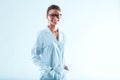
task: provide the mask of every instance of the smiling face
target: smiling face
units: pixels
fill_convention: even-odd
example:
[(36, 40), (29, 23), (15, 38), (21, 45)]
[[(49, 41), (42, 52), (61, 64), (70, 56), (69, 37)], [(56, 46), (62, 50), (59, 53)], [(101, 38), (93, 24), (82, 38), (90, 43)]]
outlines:
[(60, 19), (61, 15), (60, 10), (56, 9), (52, 9), (50, 10), (49, 11), (47, 15), (48, 23), (48, 24), (53, 26), (57, 25)]

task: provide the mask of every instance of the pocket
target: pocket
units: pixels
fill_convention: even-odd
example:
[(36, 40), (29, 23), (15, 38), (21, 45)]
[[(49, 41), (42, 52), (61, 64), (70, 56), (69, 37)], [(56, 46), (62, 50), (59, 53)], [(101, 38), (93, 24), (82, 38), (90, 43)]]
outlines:
[(45, 72), (42, 76), (40, 80), (54, 80), (54, 76), (55, 72), (53, 70), (51, 71)]

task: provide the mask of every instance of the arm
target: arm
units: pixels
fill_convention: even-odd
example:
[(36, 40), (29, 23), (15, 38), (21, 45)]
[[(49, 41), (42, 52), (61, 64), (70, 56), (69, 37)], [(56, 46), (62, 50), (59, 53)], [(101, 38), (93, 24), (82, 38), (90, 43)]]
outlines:
[(32, 59), (36, 66), (37, 66), (42, 69), (49, 69), (49, 67), (48, 67), (43, 63), (41, 54), (43, 54), (43, 49), (44, 51), (43, 45), (44, 41), (43, 40), (42, 34), (39, 34), (38, 38), (37, 39), (36, 43), (33, 48), (32, 51)]
[[(65, 70), (69, 71), (69, 69), (66, 63), (65, 58), (65, 54), (63, 54), (64, 67)], [(63, 37), (64, 45), (64, 49), (63, 53), (67, 53), (65, 51), (66, 39), (65, 34)]]

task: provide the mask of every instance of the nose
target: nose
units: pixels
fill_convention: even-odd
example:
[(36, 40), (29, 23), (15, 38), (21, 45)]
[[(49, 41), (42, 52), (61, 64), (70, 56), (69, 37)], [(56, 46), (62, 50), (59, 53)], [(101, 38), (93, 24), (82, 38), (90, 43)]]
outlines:
[(59, 17), (55, 16), (54, 15), (53, 20), (58, 21), (59, 21)]
[(54, 15), (53, 18), (59, 18), (59, 15)]
[(58, 16), (54, 16), (53, 18), (58, 19), (59, 17)]

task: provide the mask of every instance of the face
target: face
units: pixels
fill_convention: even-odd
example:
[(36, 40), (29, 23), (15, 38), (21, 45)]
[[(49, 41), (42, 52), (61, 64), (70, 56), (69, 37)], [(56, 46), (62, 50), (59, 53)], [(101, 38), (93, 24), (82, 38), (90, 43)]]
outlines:
[(61, 15), (59, 10), (55, 9), (52, 9), (48, 12), (47, 17), (49, 25), (55, 26), (55, 24), (56, 26), (59, 21), (61, 16)]

